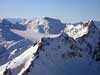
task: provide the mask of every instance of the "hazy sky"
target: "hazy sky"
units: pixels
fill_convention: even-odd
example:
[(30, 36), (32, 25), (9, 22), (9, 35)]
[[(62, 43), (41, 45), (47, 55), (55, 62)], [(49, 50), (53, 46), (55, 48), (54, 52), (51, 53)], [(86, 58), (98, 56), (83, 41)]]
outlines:
[(0, 17), (17, 17), (26, 18), (41, 17), (39, 18), (46, 16), (55, 18), (59, 18), (60, 19), (64, 22), (68, 22), (72, 21), (73, 22), (78, 21), (87, 20), (91, 19), (100, 20), (100, 0), (0, 0)]

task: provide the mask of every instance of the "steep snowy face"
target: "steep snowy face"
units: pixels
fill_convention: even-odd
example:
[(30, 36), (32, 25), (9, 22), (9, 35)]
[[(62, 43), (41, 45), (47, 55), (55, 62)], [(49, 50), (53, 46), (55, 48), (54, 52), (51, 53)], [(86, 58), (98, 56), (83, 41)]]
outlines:
[[(14, 56), (16, 55), (16, 56), (17, 57), (12, 58), (14, 59), (8, 61), (8, 62), (1, 66), (0, 67), (0, 75), (22, 75), (25, 70), (27, 70), (27, 69), (30, 65), (33, 60), (34, 60), (36, 56), (35, 57), (34, 52), (35, 54), (38, 48), (38, 45), (35, 45), (33, 48), (33, 46), (27, 49), (22, 53), (18, 56), (16, 54), (18, 54), (16, 52), (16, 50), (13, 51), (15, 52), (11, 52), (10, 56), (11, 54), (12, 55), (13, 53)], [(9, 57), (10, 58), (12, 57), (9, 56)]]
[[(70, 37), (73, 37), (75, 39), (79, 38), (80, 37), (84, 36), (85, 34), (88, 34), (88, 33), (90, 30), (94, 30), (94, 31), (97, 30), (98, 31), (98, 29), (95, 29), (96, 28), (97, 28), (96, 25), (95, 25), (96, 23), (94, 23), (94, 21), (91, 20), (91, 21), (88, 21), (87, 23), (79, 23), (74, 25), (74, 24), (72, 25), (72, 24), (66, 25), (66, 28), (64, 29), (64, 32), (66, 32)], [(95, 26), (94, 29), (92, 28), (93, 26)], [(92, 27), (91, 26), (92, 26)]]
[(75, 39), (84, 35), (87, 34), (88, 30), (88, 26), (84, 26), (84, 24), (82, 24), (78, 23), (80, 24), (75, 25), (77, 24), (74, 25), (70, 24), (71, 25), (66, 25), (66, 28), (64, 30), (69, 36), (74, 38)]
[(65, 32), (71, 37), (75, 39), (77, 42), (77, 47), (78, 45), (80, 49), (81, 48), (82, 50), (86, 50), (86, 51), (90, 53), (88, 54), (93, 54), (91, 53), (96, 51), (95, 50), (97, 46), (97, 45), (99, 42), (100, 35), (100, 31), (98, 27), (96, 26), (94, 21), (90, 20), (92, 21), (88, 21), (87, 23), (80, 24), (82, 25), (79, 24), (74, 26), (75, 25), (69, 25), (65, 28)]
[(33, 31), (47, 34), (58, 34), (59, 33), (64, 29), (65, 25), (66, 24), (61, 23), (61, 21), (59, 20), (46, 17), (45, 18), (37, 19), (35, 19), (27, 21), (26, 22), (25, 24), (27, 24), (28, 28), (33, 30)]
[(91, 58), (92, 58), (97, 61), (99, 61), (100, 59), (100, 44), (99, 46), (100, 42), (100, 31), (98, 27), (97, 28), (93, 21), (89, 21), (91, 22), (87, 22), (89, 23), (85, 25), (89, 26), (88, 27), (88, 33), (84, 35), (83, 36), (76, 39), (77, 43), (78, 41), (77, 45), (80, 47), (82, 48), (80, 49), (87, 51), (88, 54), (92, 56)]
[[(83, 50), (78, 44), (77, 45), (78, 41), (75, 41), (75, 40), (64, 33), (62, 33), (59, 37), (53, 38), (43, 38), (42, 37), (41, 42), (38, 49), (36, 54), (37, 56), (36, 60), (32, 62), (32, 66), (29, 67), (28, 71), (25, 72), (26, 74), (31, 75), (35, 74), (38, 75), (45, 75), (43, 74), (50, 75), (67, 75), (65, 74), (73, 75), (73, 72), (76, 75), (85, 75), (83, 74), (90, 75), (88, 74), (95, 75), (93, 74), (99, 75), (100, 71), (100, 69), (97, 69), (97, 67), (99, 64), (93, 59), (92, 59), (92, 55), (87, 51), (86, 52), (87, 48), (86, 46)], [(92, 62), (92, 63), (91, 65), (91, 60)], [(83, 42), (85, 43), (84, 40)]]
[(84, 34), (83, 36), (76, 39), (79, 43), (78, 45), (80, 46), (84, 49), (86, 46), (88, 51), (89, 49), (91, 54), (91, 51), (95, 50), (96, 46), (99, 41), (100, 36), (100, 32), (99, 28), (97, 28), (93, 21), (90, 21), (82, 26), (87, 27), (88, 27), (87, 31), (88, 30), (87, 34)]

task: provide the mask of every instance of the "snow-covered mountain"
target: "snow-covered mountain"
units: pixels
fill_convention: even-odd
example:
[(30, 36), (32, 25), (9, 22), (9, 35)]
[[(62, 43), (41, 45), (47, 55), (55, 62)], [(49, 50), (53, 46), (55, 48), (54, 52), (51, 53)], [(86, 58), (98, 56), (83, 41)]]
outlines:
[(59, 20), (46, 17), (44, 18), (38, 18), (30, 20), (24, 19), (0, 19), (0, 75), (45, 75), (90, 75), (99, 75), (100, 73), (100, 34), (99, 23), (98, 23), (94, 21), (82, 22), (74, 24), (66, 24), (60, 22), (62, 21)]
[(33, 31), (47, 34), (58, 34), (59, 33), (64, 29), (65, 25), (66, 24), (61, 23), (61, 21), (57, 19), (54, 19), (47, 17), (43, 18), (37, 19), (39, 18), (35, 19), (33, 19), (25, 22), (25, 24), (29, 25), (28, 26), (28, 29), (32, 29)]

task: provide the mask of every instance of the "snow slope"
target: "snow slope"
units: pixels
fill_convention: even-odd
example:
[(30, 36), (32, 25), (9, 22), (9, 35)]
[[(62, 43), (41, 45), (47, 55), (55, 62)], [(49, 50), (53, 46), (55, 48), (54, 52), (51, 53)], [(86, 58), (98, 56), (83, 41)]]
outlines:
[[(10, 68), (11, 70), (12, 75), (22, 75), (23, 72), (28, 68), (31, 63), (31, 60), (32, 62), (35, 58), (36, 57), (32, 54), (36, 53), (37, 49), (38, 49), (38, 45), (35, 45), (33, 48), (33, 46), (26, 50), (24, 51), (26, 52), (24, 52), (20, 55), (14, 58), (10, 61), (8, 62), (4, 65), (0, 66), (0, 72), (1, 74), (0, 75), (2, 75), (3, 70), (2, 72), (3, 69), (5, 71)], [(5, 66), (6, 64), (6, 68)]]

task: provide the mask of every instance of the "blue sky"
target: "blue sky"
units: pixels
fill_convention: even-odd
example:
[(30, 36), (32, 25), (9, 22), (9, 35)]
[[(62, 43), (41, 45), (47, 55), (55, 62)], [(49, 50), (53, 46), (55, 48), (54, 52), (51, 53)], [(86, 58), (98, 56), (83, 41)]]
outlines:
[(24, 18), (28, 18), (39, 17), (39, 18), (47, 16), (50, 17), (54, 18), (58, 18), (62, 20), (64, 22), (75, 22), (79, 21), (92, 19), (99, 20), (100, 20), (100, 0), (0, 0), (0, 17), (5, 17), (20, 18), (18, 17)]

